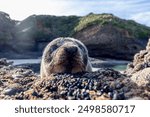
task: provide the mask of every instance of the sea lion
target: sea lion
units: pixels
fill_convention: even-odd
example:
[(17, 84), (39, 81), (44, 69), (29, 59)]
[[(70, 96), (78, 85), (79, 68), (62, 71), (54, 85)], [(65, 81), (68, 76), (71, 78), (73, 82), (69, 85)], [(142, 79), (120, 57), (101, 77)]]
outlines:
[(78, 40), (73, 38), (67, 37), (64, 38), (62, 37), (55, 39), (48, 44), (44, 50), (41, 63), (41, 67), (40, 72), (41, 78), (50, 76), (50, 74), (55, 73), (75, 73), (87, 71), (89, 72), (92, 71), (92, 67), (90, 62), (89, 60), (88, 51), (84, 44)]

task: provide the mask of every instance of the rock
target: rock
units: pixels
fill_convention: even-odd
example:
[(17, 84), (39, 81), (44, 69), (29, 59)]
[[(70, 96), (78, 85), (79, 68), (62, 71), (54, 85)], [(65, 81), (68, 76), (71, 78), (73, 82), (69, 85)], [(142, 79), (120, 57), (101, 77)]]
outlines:
[(7, 65), (7, 59), (5, 58), (1, 58), (0, 60), (0, 64), (3, 65)]
[(12, 95), (16, 95), (14, 94), (19, 93), (24, 90), (22, 88), (20, 85), (21, 84), (15, 83), (14, 84), (10, 84), (3, 92), (3, 94), (11, 96)]
[(139, 97), (134, 97), (132, 98), (128, 99), (130, 100), (145, 100), (143, 98)]
[(28, 63), (26, 64), (16, 65), (17, 68), (32, 69), (35, 73), (40, 73), (40, 63)]
[(24, 77), (28, 76), (33, 74), (33, 71), (31, 70), (27, 71), (26, 70), (23, 74)]
[(149, 42), (150, 44), (150, 38), (149, 41), (147, 45), (145, 50), (141, 50), (139, 53), (135, 54), (134, 59), (132, 63), (128, 64), (126, 72), (126, 74), (131, 75), (146, 68), (149, 68), (150, 66), (150, 53), (149, 48), (150, 50)]
[(133, 74), (131, 78), (134, 82), (138, 84), (138, 86), (146, 87), (150, 88), (150, 67), (148, 68), (146, 68), (137, 72)]
[(29, 69), (25, 69), (18, 67), (20, 68), (15, 70), (13, 75), (12, 76), (17, 79), (18, 78), (23, 78), (29, 76), (33, 76), (34, 74), (35, 73), (31, 70)]
[[(9, 66), (4, 66), (6, 67), (0, 68), (0, 88), (1, 86), (0, 93), (0, 99), (15, 99), (13, 98), (17, 95), (21, 95), (21, 93), (24, 92), (30, 88), (33, 83), (31, 83), (35, 81), (34, 80), (38, 78), (38, 76), (34, 74), (34, 72), (29, 69), (18, 68), (14, 66), (12, 66), (10, 70)], [(22, 97), (21, 96), (16, 99), (22, 99)]]
[(3, 83), (0, 79), (0, 86), (4, 85), (3, 84)]
[(25, 78), (23, 77), (25, 76), (17, 74), (13, 74), (12, 77), (15, 79)]
[[(132, 81), (136, 83), (137, 85), (143, 89), (145, 90), (143, 91), (148, 93), (145, 95), (150, 95), (149, 92), (150, 94), (150, 50), (149, 52), (150, 46), (150, 38), (149, 41), (147, 45), (145, 50), (142, 50), (134, 56), (134, 58), (133, 62), (129, 64), (127, 69), (125, 73), (129, 76), (130, 76)], [(138, 92), (140, 92), (139, 90)]]
[(5, 90), (2, 92), (6, 95), (10, 95), (8, 96), (15, 95), (17, 93), (21, 92), (23, 90), (16, 88), (10, 88)]
[[(13, 64), (13, 61), (8, 61), (6, 58), (2, 58), (0, 59), (0, 64), (3, 67), (3, 66), (9, 66), (10, 67)], [(9, 65), (10, 65), (10, 66)]]

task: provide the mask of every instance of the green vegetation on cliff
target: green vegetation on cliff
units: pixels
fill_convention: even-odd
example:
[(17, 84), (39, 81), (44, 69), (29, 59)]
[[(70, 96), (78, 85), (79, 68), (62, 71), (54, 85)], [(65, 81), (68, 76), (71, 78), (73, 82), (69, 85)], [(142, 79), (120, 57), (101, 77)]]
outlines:
[(74, 31), (75, 33), (80, 31), (90, 26), (97, 25), (103, 26), (107, 25), (111, 25), (121, 29), (127, 30), (130, 36), (134, 38), (143, 39), (148, 38), (149, 35), (150, 37), (150, 27), (145, 26), (135, 22), (136, 21), (131, 20), (127, 20), (121, 19), (111, 14), (96, 14), (90, 13), (90, 14), (86, 16), (81, 18), (78, 24), (74, 29)]
[[(41, 16), (43, 15), (39, 16), (36, 17), (38, 26), (39, 28), (37, 29), (39, 29), (36, 35), (37, 38), (39, 39), (43, 38), (43, 37), (46, 32), (46, 31), (50, 33), (49, 34), (54, 35), (51, 37), (55, 38), (59, 36), (65, 36), (63, 37), (69, 36), (70, 36), (70, 35), (72, 32), (75, 26), (78, 22), (78, 20), (79, 18), (75, 16), (67, 16), (69, 17), (63, 16), (58, 17), (54, 16)], [(48, 36), (50, 35), (46, 35)]]

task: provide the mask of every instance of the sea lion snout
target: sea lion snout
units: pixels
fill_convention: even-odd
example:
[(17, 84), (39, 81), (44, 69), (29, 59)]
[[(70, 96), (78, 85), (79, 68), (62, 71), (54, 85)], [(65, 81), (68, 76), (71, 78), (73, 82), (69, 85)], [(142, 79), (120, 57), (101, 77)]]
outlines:
[(68, 46), (70, 47), (65, 47), (64, 49), (67, 54), (70, 55), (75, 55), (77, 53), (78, 49), (76, 46)]

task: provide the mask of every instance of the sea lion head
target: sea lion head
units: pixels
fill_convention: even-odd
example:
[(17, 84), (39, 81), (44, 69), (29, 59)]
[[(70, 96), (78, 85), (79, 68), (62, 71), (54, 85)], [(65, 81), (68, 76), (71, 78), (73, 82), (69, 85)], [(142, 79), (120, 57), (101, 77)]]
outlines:
[(89, 69), (90, 64), (88, 58), (88, 53), (87, 49), (84, 45), (83, 43), (82, 43), (78, 40), (71, 38), (67, 37), (69, 38), (58, 38), (49, 43), (45, 49), (43, 55), (42, 60), (45, 68), (42, 68), (46, 70), (46, 72), (53, 73), (75, 73), (80, 72), (89, 71), (90, 67)]

